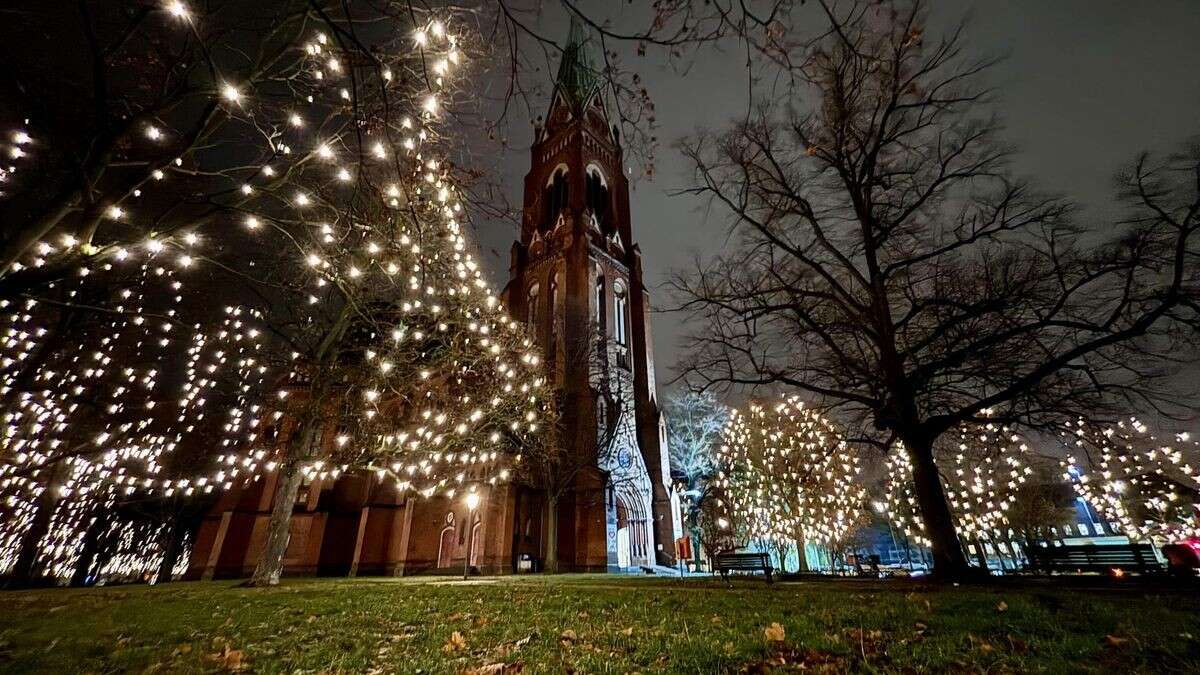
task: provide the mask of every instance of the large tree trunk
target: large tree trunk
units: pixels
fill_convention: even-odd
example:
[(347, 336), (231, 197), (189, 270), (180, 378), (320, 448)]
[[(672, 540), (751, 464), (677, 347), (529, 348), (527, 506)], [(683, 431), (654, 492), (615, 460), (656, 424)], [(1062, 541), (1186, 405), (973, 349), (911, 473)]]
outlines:
[(951, 580), (972, 576), (972, 569), (967, 560), (958, 538), (949, 506), (933, 455), (932, 441), (923, 434), (904, 435), (902, 439), (912, 458), (914, 485), (918, 503), (927, 534), (930, 540), (933, 560), (933, 575), (937, 578)]
[(299, 459), (289, 458), (279, 466), (271, 517), (268, 527), (267, 538), (262, 554), (253, 574), (247, 585), (257, 587), (278, 585), (282, 573), (284, 557), (290, 537), (290, 522), (303, 476)]
[(547, 494), (547, 533), (546, 550), (544, 564), (544, 572), (552, 574), (557, 573), (559, 565), (558, 560), (558, 515), (559, 499), (557, 495)]
[(807, 559), (805, 542), (802, 540), (797, 540), (796, 547), (798, 558), (798, 572), (805, 573), (810, 571), (809, 565)]

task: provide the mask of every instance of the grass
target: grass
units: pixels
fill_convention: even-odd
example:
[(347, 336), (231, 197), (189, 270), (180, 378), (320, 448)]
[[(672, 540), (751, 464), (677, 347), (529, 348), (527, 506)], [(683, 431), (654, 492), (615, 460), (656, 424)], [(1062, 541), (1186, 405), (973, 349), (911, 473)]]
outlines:
[(806, 668), (821, 671), (1157, 672), (1200, 671), (1200, 600), (1193, 594), (1150, 595), (1135, 591), (1077, 592), (1050, 585), (1021, 588), (924, 587), (905, 583), (839, 581), (765, 584), (757, 580), (739, 580), (731, 590), (716, 581), (616, 578), (597, 575), (483, 580), (468, 583), (427, 579), (315, 579), (290, 581), (274, 589), (242, 589), (229, 582), (172, 584), (167, 586), (9, 592), (0, 596), (0, 672), (193, 672), (208, 671), (303, 672), (502, 673), (757, 672)]

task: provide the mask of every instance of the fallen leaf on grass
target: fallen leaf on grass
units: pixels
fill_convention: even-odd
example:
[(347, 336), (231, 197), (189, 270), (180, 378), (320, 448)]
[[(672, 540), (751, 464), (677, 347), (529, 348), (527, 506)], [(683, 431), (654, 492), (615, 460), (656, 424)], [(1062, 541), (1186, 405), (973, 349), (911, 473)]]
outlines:
[(968, 641), (981, 652), (988, 653), (994, 651), (994, 647), (986, 640), (978, 637), (972, 634), (968, 634)]
[(620, 630), (621, 634), (627, 637), (632, 636), (633, 632), (633, 627), (631, 626), (626, 628), (621, 631)]
[(785, 630), (778, 622), (774, 622), (764, 630), (764, 636), (768, 642), (783, 642), (787, 636)]
[(1111, 635), (1105, 635), (1105, 642), (1108, 646), (1113, 647), (1121, 647), (1125, 645), (1129, 640), (1128, 638), (1124, 638)]
[(1006, 636), (1009, 643), (1010, 651), (1022, 654), (1028, 652), (1029, 647), (1025, 641), (1010, 634)]
[(523, 671), (525, 664), (521, 661), (517, 661), (512, 663), (506, 663), (500, 662), (496, 663), (486, 664), (477, 668), (473, 668), (463, 671), (462, 675), (508, 675), (512, 673), (519, 673)]
[(445, 653), (450, 653), (466, 649), (467, 644), (463, 635), (458, 631), (454, 631), (442, 648)]
[(1004, 612), (1009, 608), (1006, 602), (1001, 600), (996, 607), (996, 612)]
[(576, 632), (571, 629), (565, 629), (560, 635), (560, 640), (566, 645), (573, 643), (578, 639)]
[(220, 666), (228, 670), (235, 671), (240, 670), (245, 667), (244, 660), (244, 653), (240, 650), (231, 649), (227, 643), (222, 652), (218, 653), (209, 654), (208, 659), (215, 662)]
[(497, 646), (494, 651), (497, 657), (504, 658), (520, 650), (532, 640), (536, 633), (531, 633), (525, 637), (510, 643), (503, 643)]

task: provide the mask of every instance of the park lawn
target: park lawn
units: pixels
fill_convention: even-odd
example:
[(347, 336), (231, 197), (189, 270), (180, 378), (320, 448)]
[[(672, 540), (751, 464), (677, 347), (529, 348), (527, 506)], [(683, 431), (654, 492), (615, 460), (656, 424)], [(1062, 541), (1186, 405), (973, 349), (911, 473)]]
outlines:
[(157, 587), (132, 586), (79, 590), (56, 589), (0, 593), (0, 672), (186, 672), (213, 671), (296, 672), (505, 673), (752, 672), (798, 670), (1057, 672), (1200, 671), (1200, 601), (1193, 592), (1157, 596), (1131, 591), (1085, 592), (1047, 586), (1021, 589), (917, 586), (906, 582), (823, 581), (766, 585), (758, 579), (741, 579), (730, 589), (713, 579), (670, 580), (591, 575), (473, 580), (468, 583), (431, 579), (293, 579), (273, 589), (242, 589), (233, 582), (178, 583)]

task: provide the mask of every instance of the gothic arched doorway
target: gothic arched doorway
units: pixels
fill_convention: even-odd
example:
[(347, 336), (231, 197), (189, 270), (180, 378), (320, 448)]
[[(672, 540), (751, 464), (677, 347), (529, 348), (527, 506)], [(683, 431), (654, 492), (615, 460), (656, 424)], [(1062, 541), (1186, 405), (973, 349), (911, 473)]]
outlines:
[(438, 568), (447, 568), (451, 566), (455, 543), (455, 529), (450, 515), (447, 519), (449, 524), (440, 532), (437, 565)]
[(615, 490), (616, 522), (616, 541), (617, 565), (623, 568), (644, 566), (653, 564), (648, 502), (648, 495), (635, 488), (623, 486)]

